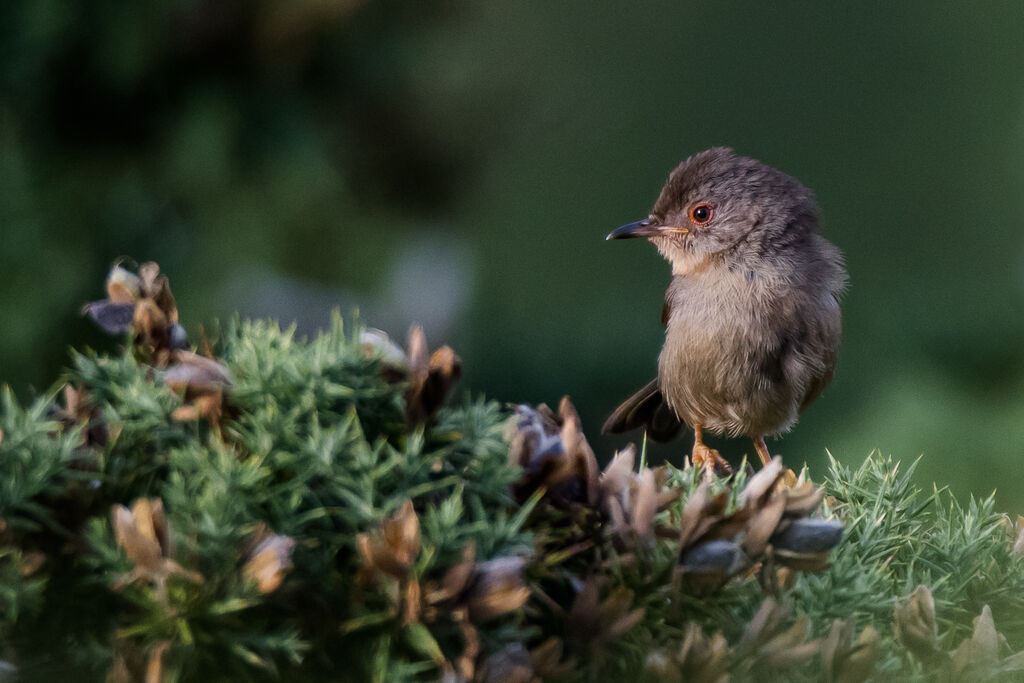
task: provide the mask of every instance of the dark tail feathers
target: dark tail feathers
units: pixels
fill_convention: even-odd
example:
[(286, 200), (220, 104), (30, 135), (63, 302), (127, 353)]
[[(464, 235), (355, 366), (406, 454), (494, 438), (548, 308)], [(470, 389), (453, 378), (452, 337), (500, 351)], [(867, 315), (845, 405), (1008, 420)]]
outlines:
[(644, 426), (649, 437), (660, 442), (669, 441), (677, 435), (683, 425), (665, 402), (656, 380), (653, 380), (623, 402), (608, 418), (602, 428), (602, 433), (622, 433)]

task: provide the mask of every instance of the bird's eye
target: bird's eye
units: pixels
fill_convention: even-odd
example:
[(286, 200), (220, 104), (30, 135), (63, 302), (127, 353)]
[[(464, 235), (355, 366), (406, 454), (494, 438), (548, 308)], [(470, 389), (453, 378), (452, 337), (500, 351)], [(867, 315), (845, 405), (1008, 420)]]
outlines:
[(702, 203), (694, 206), (690, 211), (690, 218), (693, 223), (700, 225), (704, 225), (710, 222), (714, 213), (714, 209), (712, 205), (707, 203)]

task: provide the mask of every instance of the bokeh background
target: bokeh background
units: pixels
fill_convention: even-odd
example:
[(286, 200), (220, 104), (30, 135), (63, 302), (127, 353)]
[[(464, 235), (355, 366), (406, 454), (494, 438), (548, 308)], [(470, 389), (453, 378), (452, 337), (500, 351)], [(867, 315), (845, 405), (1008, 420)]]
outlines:
[[(997, 493), (1002, 509), (1024, 513), (1024, 2), (899, 3), (609, 2), (394, 0), (11, 0), (0, 4), (0, 377), (25, 398), (51, 385), (72, 346), (114, 347), (79, 315), (82, 302), (101, 297), (105, 269), (118, 256), (157, 260), (170, 276), (188, 330), (234, 314), (275, 317), (313, 333), (337, 306), (402, 339), (410, 321), (422, 321), (432, 341), (452, 343), (466, 361), (464, 388), (508, 401), (553, 402), (571, 393), (602, 456), (626, 440), (597, 438), (597, 427), (616, 403), (653, 376), (662, 337), (659, 316), (668, 268), (648, 244), (602, 240), (614, 226), (645, 216), (668, 172), (682, 157), (722, 143), (793, 174), (815, 190), (824, 211), (823, 233), (846, 253), (852, 284), (844, 303), (845, 333), (836, 380), (790, 435), (769, 445), (790, 463), (824, 467), (826, 450), (853, 464), (875, 448), (909, 462), (921, 454), (920, 483), (950, 484), (959, 495)], [(679, 462), (688, 440), (654, 451)], [(747, 442), (717, 442), (732, 456), (751, 451)]]

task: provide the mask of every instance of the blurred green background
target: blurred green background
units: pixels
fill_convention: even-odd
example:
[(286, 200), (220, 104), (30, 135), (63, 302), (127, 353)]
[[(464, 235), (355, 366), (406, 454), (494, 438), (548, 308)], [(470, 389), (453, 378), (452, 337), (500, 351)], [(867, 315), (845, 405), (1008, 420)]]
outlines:
[[(263, 0), (9, 0), (0, 5), (0, 373), (23, 397), (48, 387), (67, 360), (68, 345), (114, 346), (79, 316), (82, 302), (102, 297), (104, 271), (117, 256), (157, 260), (170, 276), (187, 329), (233, 314), (273, 316), (314, 332), (337, 306), (402, 339), (411, 320), (423, 322), (433, 343), (452, 343), (466, 362), (465, 388), (507, 401), (552, 402), (571, 393), (601, 456), (626, 440), (597, 438), (602, 419), (619, 401), (653, 376), (662, 337), (659, 315), (669, 269), (648, 244), (604, 242), (610, 228), (646, 215), (667, 173), (682, 157), (722, 143), (793, 174), (815, 190), (824, 213), (823, 233), (846, 253), (852, 283), (844, 304), (845, 334), (835, 381), (792, 433), (768, 445), (791, 463), (823, 467), (826, 447), (843, 461), (858, 462), (874, 447), (908, 461), (923, 453), (920, 482), (949, 483), (958, 494), (998, 492), (1003, 509), (1024, 510), (1024, 2), (937, 3), (933, 0), (858, 3), (646, 2)], [(656, 450), (678, 462), (689, 440)], [(747, 441), (723, 444), (733, 456), (751, 451)]]

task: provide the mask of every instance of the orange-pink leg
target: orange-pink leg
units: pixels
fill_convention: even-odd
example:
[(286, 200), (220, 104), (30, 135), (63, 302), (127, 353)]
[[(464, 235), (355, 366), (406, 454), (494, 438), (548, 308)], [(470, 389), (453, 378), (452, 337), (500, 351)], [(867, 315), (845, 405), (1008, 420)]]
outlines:
[(728, 462), (720, 455), (718, 451), (709, 447), (703, 443), (702, 436), (702, 427), (699, 425), (694, 425), (695, 439), (691, 455), (691, 461), (694, 467), (701, 467), (707, 464), (714, 470), (726, 473), (730, 473), (732, 470)]
[(759, 455), (762, 465), (763, 466), (769, 464), (773, 460), (766, 444), (763, 436), (758, 436), (756, 437), (751, 437), (758, 455)]

